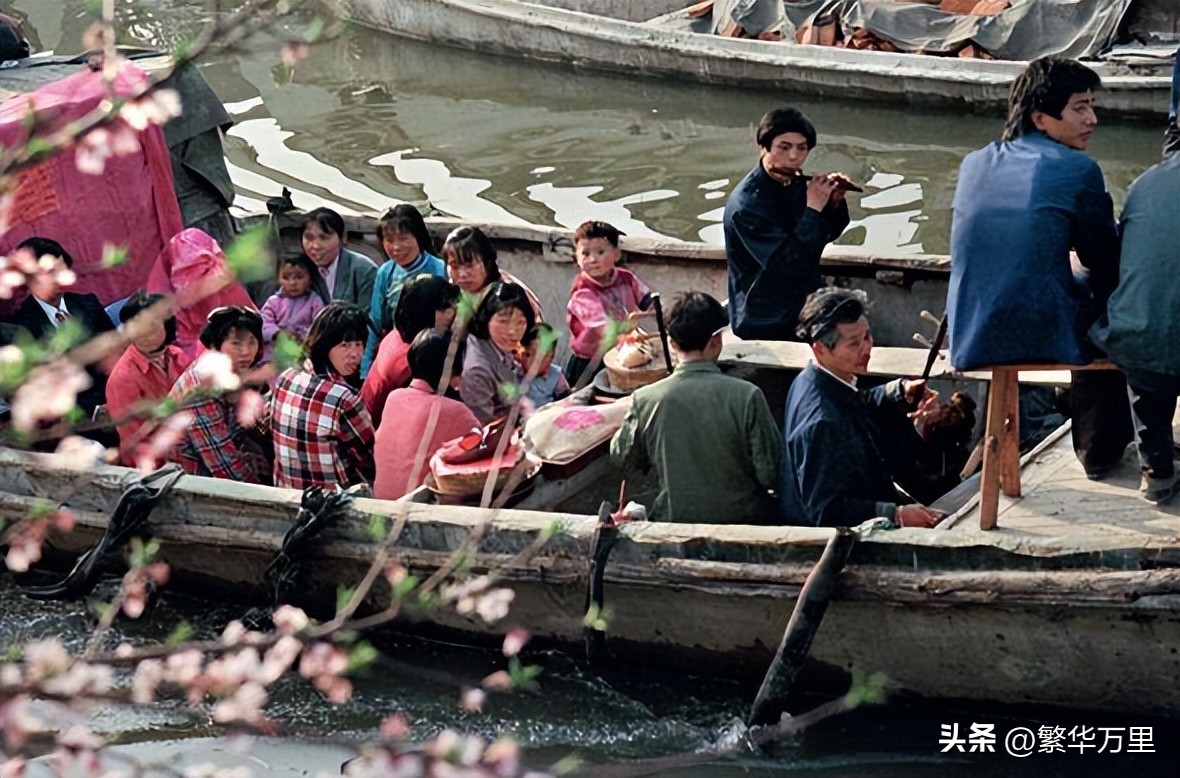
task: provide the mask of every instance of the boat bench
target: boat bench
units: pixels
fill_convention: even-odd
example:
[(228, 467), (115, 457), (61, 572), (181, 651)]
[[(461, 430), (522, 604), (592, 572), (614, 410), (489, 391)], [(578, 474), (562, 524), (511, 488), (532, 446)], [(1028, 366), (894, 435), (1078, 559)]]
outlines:
[(980, 479), (980, 530), (993, 530), (996, 526), (1000, 492), (1009, 497), (1021, 497), (1021, 467), (1019, 447), (1019, 375), (1021, 371), (1069, 371), (1118, 369), (1109, 361), (1097, 361), (1082, 365), (1040, 364), (1010, 365), (982, 368), (975, 372), (990, 371), (991, 377), (983, 442), (982, 472)]

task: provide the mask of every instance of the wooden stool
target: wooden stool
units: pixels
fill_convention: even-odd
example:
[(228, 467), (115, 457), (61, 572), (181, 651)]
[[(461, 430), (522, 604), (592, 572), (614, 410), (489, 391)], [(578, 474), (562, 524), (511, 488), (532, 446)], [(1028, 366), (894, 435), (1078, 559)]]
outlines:
[(1000, 492), (1009, 497), (1021, 497), (1019, 436), (1019, 372), (1024, 371), (1066, 371), (1115, 369), (1113, 364), (1102, 360), (1084, 365), (1017, 365), (993, 367), (983, 439), (982, 473), (980, 479), (980, 530), (993, 530), (997, 525), (998, 505)]

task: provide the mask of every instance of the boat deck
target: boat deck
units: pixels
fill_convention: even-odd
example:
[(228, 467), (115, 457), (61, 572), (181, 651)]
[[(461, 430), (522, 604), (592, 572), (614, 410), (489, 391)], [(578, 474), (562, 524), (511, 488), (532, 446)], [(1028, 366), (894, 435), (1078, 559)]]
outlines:
[[(1089, 480), (1074, 454), (1068, 424), (1046, 440), (1043, 445), (1026, 456), (1022, 474), (1022, 498), (1000, 497), (997, 532), (1070, 539), (1079, 546), (1100, 547), (1108, 544), (1124, 548), (1137, 542), (1146, 547), (1180, 545), (1180, 504), (1153, 506), (1139, 497), (1140, 472), (1135, 447), (1129, 446), (1120, 467), (1102, 481)], [(979, 511), (977, 497), (944, 523), (948, 529), (978, 529)]]

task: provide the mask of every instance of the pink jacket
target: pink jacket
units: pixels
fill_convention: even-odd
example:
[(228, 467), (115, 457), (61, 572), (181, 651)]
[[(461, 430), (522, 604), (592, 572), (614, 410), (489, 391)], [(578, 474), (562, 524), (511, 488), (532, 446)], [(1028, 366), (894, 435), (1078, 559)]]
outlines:
[(571, 351), (582, 359), (593, 359), (596, 355), (608, 321), (623, 321), (631, 313), (640, 309), (640, 302), (651, 293), (650, 289), (632, 273), (628, 270), (616, 267), (611, 281), (604, 286), (582, 273), (575, 279), (567, 309), (567, 318), (571, 339)]

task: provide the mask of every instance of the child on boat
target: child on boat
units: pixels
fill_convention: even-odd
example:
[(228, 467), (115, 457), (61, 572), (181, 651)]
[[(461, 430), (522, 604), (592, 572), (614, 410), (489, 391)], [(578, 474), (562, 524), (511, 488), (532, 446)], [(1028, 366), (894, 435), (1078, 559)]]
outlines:
[(610, 224), (598, 221), (586, 221), (574, 233), (575, 255), (580, 271), (573, 283), (567, 310), (567, 319), (571, 340), (571, 356), (566, 366), (565, 377), (570, 385), (585, 384), (589, 377), (583, 375), (593, 362), (598, 362), (597, 369), (601, 369), (601, 349), (610, 348), (609, 343), (603, 348), (608, 329), (630, 329), (629, 315), (637, 311), (646, 310), (651, 301), (651, 290), (630, 271), (616, 266), (622, 257), (618, 244), (621, 233)]
[(551, 325), (539, 321), (525, 336), (522, 341), (525, 371), (535, 370), (535, 375), (530, 383), (526, 395), (536, 409), (564, 397), (570, 392), (570, 385), (559, 367), (553, 363), (556, 353), (559, 335)]
[(326, 291), (323, 287), (320, 274), (311, 259), (303, 254), (282, 259), (279, 264), (277, 278), (279, 288), (264, 304), (261, 310), (263, 324), (262, 331), (264, 342), (264, 361), (269, 361), (273, 353), (275, 340), (280, 332), (285, 332), (299, 343), (304, 341), (317, 314), (328, 302)]

